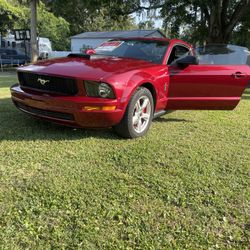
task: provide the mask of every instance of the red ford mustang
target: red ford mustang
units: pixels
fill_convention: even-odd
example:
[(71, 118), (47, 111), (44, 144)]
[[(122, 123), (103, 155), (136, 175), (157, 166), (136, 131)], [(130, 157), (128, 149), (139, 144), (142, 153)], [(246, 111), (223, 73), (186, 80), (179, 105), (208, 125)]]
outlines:
[(206, 48), (199, 48), (198, 55), (190, 45), (180, 40), (171, 40), (159, 38), (130, 38), (126, 39), (116, 39), (104, 43), (89, 54), (70, 54), (67, 58), (53, 59), (18, 68), (19, 84), (15, 84), (11, 88), (12, 99), (17, 108), (36, 117), (62, 124), (75, 127), (94, 128), (113, 127), (119, 135), (129, 138), (134, 138), (144, 135), (149, 129), (152, 119), (164, 114), (168, 110), (233, 110), (239, 102), (242, 94), (249, 81), (250, 69), (246, 64), (248, 52), (240, 54), (234, 46), (223, 45), (216, 49)]

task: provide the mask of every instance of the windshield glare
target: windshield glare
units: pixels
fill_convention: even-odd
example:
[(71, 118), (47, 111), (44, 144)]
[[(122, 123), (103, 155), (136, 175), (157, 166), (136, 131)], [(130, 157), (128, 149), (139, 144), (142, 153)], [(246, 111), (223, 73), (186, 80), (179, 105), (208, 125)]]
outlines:
[(95, 49), (97, 55), (104, 55), (117, 57), (121, 57), (138, 59), (147, 61), (158, 64), (161, 64), (163, 60), (166, 50), (168, 46), (168, 43), (160, 41), (156, 41), (134, 40), (113, 40), (105, 42)]

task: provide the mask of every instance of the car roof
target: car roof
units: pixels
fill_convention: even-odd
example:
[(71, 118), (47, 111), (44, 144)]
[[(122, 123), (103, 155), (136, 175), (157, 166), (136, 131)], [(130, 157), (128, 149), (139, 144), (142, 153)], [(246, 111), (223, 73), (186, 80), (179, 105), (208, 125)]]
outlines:
[(166, 38), (150, 37), (129, 37), (123, 38), (125, 37), (116, 37), (118, 38), (113, 38), (108, 40), (136, 40), (151, 41), (160, 41), (169, 43), (170, 40)]
[(125, 38), (114, 38), (109, 40), (134, 40), (151, 41), (158, 41), (165, 42), (170, 44), (171, 42), (171, 44), (178, 43), (184, 44), (188, 46), (192, 46), (191, 45), (187, 43), (182, 40), (178, 39), (161, 38), (155, 37), (129, 37)]

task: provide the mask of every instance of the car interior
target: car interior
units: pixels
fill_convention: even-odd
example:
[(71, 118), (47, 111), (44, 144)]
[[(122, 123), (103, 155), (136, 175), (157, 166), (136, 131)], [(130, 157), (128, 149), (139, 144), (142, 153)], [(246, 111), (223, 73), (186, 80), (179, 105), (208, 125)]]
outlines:
[(172, 65), (176, 63), (177, 60), (188, 55), (190, 55), (190, 50), (187, 48), (183, 46), (177, 45), (175, 46), (174, 46), (171, 52), (167, 63), (168, 65)]

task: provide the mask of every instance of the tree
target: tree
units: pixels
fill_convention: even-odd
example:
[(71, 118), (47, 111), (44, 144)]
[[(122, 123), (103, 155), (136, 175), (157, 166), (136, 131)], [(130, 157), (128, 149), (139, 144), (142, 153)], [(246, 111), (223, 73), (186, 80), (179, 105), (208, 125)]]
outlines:
[(154, 29), (154, 22), (151, 20), (147, 20), (149, 21), (144, 21), (139, 23), (138, 25), (139, 29)]
[(38, 54), (37, 37), (37, 8), (38, 0), (30, 0), (30, 6), (31, 20), (30, 24), (31, 36), (31, 42), (30, 40), (31, 46), (31, 60), (32, 62), (36, 62), (38, 59)]
[[(31, 61), (33, 62), (37, 61), (38, 57), (38, 53), (37, 38), (37, 5), (39, 0), (18, 0), (19, 4), (23, 3), (25, 4), (29, 3), (30, 7), (30, 12), (31, 16), (30, 20), (31, 39), (30, 44), (31, 42)], [(16, 1), (12, 0), (9, 0), (12, 4), (14, 3), (15, 5)]]
[(209, 43), (228, 43), (232, 35), (234, 29), (244, 18), (250, 12), (250, 0), (179, 0), (181, 1), (173, 0), (149, 0), (151, 10), (156, 7), (161, 9), (161, 15), (164, 20), (164, 25), (165, 29), (170, 31), (171, 34), (180, 34), (180, 27), (192, 30), (192, 31), (196, 37), (198, 31), (200, 34), (200, 40), (205, 40)]
[(202, 42), (205, 41), (209, 43), (228, 43), (230, 40), (234, 30), (239, 25), (240, 25), (247, 15), (249, 19), (250, 5), (250, 0), (145, 0), (137, 1), (125, 0), (115, 0), (116, 4), (113, 12), (120, 14), (129, 14), (135, 12), (147, 11), (149, 14), (157, 9), (160, 10), (160, 15), (164, 20), (163, 25), (166, 32), (171, 36), (178, 36), (182, 33), (187, 36), (189, 41), (198, 41)]
[(250, 17), (248, 14), (243, 20), (241, 24), (235, 29), (233, 33), (232, 38), (233, 43), (243, 46), (245, 46), (249, 48), (250, 50)]
[(14, 26), (16, 21), (22, 17), (22, 12), (17, 8), (6, 2), (8, 1), (4, 0), (0, 0), (0, 30), (1, 32), (5, 32), (9, 29), (12, 29)]
[(98, 31), (120, 29), (132, 29), (136, 27), (131, 17), (129, 17), (129, 14), (119, 13), (119, 9), (124, 8), (124, 4), (120, 2), (127, 2), (118, 0), (120, 1), (115, 0), (111, 1), (106, 0), (102, 1), (94, 0), (74, 0), (70, 1), (66, 0), (56, 0), (52, 1), (49, 1), (47, 5), (53, 13), (57, 16), (61, 16), (70, 23), (70, 34), (73, 35), (84, 32), (89, 31)]
[[(52, 42), (53, 49), (58, 50), (68, 50), (70, 46), (69, 45), (70, 41), (69, 40), (69, 24), (66, 20), (61, 17), (56, 17), (53, 13), (48, 11), (44, 3), (40, 1), (38, 5), (37, 16), (37, 32), (38, 36), (43, 37), (48, 37)], [(22, 13), (22, 17), (19, 17), (14, 24), (14, 28), (25, 28), (29, 29), (30, 27), (31, 14), (30, 13), (31, 11), (28, 4), (21, 4), (17, 1), (12, 0), (12, 4)]]
[(38, 7), (38, 35), (41, 37), (46, 37), (50, 39), (52, 43), (54, 51), (55, 50), (69, 50), (70, 46), (69, 35), (70, 31), (69, 30), (69, 24), (65, 19), (61, 17), (57, 17), (51, 12), (47, 11), (45, 5), (41, 2)]

